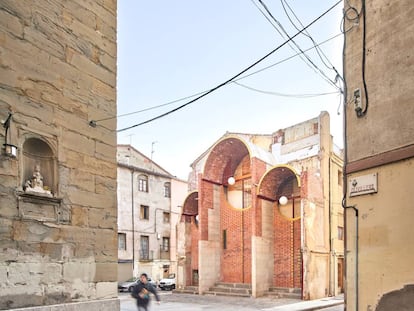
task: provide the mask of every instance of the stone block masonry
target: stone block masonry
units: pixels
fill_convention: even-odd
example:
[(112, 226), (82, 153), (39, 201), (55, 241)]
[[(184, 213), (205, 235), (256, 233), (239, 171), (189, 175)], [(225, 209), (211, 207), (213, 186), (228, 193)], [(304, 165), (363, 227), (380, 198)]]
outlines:
[[(116, 14), (117, 0), (80, 1), (76, 0), (63, 2), (58, 0), (38, 1), (20, 0), (22, 1), (5, 0), (0, 2), (0, 121), (12, 115), (7, 141), (19, 147), (17, 157), (11, 158), (0, 153), (0, 310), (22, 308), (26, 310), (119, 310), (117, 293), (116, 117), (116, 97)], [(51, 188), (52, 197), (25, 192), (25, 181), (31, 176), (34, 163), (41, 163), (41, 169), (47, 189)], [(89, 121), (110, 118), (94, 128), (89, 126)], [(0, 147), (5, 142), (4, 131), (0, 132)]]

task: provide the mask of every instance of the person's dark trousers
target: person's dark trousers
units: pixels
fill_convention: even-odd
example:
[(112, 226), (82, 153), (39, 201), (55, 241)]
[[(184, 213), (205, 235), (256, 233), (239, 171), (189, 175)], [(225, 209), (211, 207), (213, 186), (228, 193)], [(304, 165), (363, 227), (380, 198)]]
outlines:
[(148, 305), (139, 305), (138, 307), (138, 311), (148, 311)]

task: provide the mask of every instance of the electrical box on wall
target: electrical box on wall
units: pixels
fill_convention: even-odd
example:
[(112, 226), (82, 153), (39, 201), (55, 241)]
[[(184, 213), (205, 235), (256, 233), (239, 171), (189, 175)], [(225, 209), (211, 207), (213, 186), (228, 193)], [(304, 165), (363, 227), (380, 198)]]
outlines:
[(361, 94), (361, 90), (358, 88), (353, 91), (353, 96), (354, 108), (357, 113), (361, 112), (362, 111)]

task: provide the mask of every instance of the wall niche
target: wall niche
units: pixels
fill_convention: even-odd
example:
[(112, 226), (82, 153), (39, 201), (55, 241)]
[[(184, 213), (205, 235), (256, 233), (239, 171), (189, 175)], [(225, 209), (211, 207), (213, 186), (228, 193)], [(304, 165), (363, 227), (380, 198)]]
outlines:
[(21, 152), (21, 188), (23, 191), (18, 191), (18, 206), (20, 216), (25, 219), (35, 219), (41, 221), (66, 222), (65, 214), (62, 210), (62, 199), (58, 197), (57, 159), (54, 150), (47, 141), (39, 137), (30, 136), (25, 139), (22, 145)]
[(24, 141), (22, 151), (23, 168), (22, 173), (23, 178), (22, 183), (23, 190), (27, 193), (37, 194), (43, 196), (55, 197), (57, 193), (56, 170), (56, 158), (52, 149), (47, 142), (39, 138), (31, 137)]

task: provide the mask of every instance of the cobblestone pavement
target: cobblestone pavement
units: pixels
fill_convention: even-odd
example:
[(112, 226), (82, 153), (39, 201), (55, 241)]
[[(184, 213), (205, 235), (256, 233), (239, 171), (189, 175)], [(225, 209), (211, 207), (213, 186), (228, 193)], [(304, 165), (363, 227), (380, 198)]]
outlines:
[[(245, 311), (262, 310), (267, 308), (299, 302), (301, 300), (293, 299), (276, 299), (264, 297), (258, 298), (241, 298), (222, 296), (210, 296), (182, 294), (171, 294), (171, 292), (163, 292), (159, 292), (161, 299), (161, 304), (159, 305), (152, 299), (150, 311), (170, 311), (174, 310), (185, 311), (202, 311), (206, 310), (211, 311), (231, 311), (241, 310)], [(120, 293), (119, 296), (121, 303), (121, 311), (136, 311), (137, 309), (134, 299), (127, 293)]]

